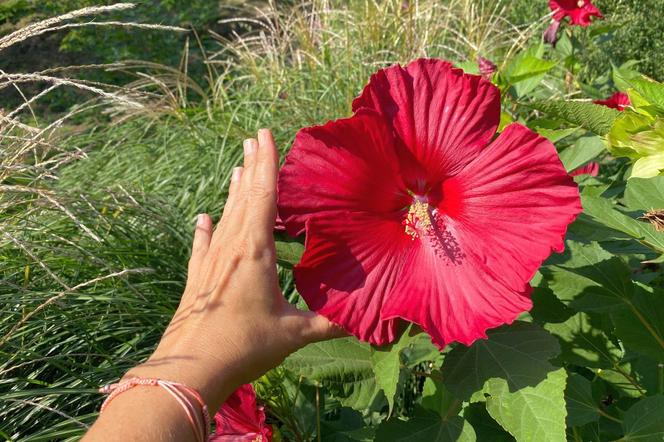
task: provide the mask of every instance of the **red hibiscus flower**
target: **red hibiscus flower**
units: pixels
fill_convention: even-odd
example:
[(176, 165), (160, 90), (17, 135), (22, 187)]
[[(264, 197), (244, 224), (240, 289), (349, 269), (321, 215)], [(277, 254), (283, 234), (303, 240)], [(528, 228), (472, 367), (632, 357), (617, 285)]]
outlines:
[(272, 439), (272, 431), (271, 426), (265, 423), (265, 414), (263, 406), (257, 405), (256, 396), (254, 389), (249, 383), (238, 388), (226, 401), (215, 415), (216, 431), (210, 438), (210, 442), (270, 442)]
[(597, 100), (593, 101), (593, 103), (606, 106), (621, 111), (626, 107), (631, 105), (631, 102), (627, 94), (620, 92), (616, 92), (607, 99), (603, 100)]
[(561, 251), (567, 226), (581, 210), (577, 186), (565, 171), (552, 144), (520, 124), (511, 124), (493, 141), (500, 119), (500, 94), (497, 88), (479, 76), (469, 75), (438, 59), (418, 59), (404, 68), (398, 65), (377, 72), (353, 105), (355, 116), (300, 130), (279, 176), (279, 213), (290, 235), (306, 233), (305, 253), (295, 269), (296, 286), (310, 307), (361, 339), (381, 346), (394, 340), (401, 318), (419, 324), (441, 348), (452, 340), (468, 344), (485, 335), (486, 329), (510, 322), (531, 307), (529, 279), (552, 250)]
[(559, 21), (566, 17), (569, 17), (570, 24), (586, 27), (592, 23), (590, 17), (604, 18), (604, 16), (590, 0), (549, 0), (549, 7), (553, 12), (553, 19)]
[(590, 162), (585, 165), (578, 168), (570, 172), (569, 174), (571, 177), (584, 175), (588, 175), (594, 177), (598, 176), (599, 170), (599, 164), (596, 162)]

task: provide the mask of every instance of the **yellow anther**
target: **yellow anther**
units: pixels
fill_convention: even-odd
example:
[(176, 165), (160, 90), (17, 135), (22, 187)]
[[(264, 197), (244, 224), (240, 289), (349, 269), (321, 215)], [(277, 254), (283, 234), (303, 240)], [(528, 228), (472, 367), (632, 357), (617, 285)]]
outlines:
[(429, 205), (423, 201), (415, 200), (411, 205), (408, 213), (403, 222), (405, 233), (411, 236), (412, 240), (419, 238), (418, 230), (426, 229), (430, 227), (432, 223), (429, 212)]

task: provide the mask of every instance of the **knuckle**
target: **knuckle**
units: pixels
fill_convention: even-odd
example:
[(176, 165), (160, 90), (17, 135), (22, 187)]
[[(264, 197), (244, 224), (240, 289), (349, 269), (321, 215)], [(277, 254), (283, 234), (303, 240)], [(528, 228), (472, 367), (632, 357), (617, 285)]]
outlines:
[(248, 248), (246, 241), (242, 240), (238, 240), (240, 241), (235, 241), (232, 246), (232, 255), (234, 258), (238, 258), (240, 259), (247, 256)]
[(251, 259), (262, 262), (265, 261), (269, 262), (276, 258), (276, 253), (273, 246), (271, 246), (269, 241), (268, 241), (261, 235), (251, 235), (249, 243), (249, 247), (250, 255)]
[(261, 202), (267, 200), (269, 200), (275, 197), (276, 193), (273, 189), (269, 188), (261, 183), (255, 183), (249, 190), (249, 198), (253, 201), (257, 202)]

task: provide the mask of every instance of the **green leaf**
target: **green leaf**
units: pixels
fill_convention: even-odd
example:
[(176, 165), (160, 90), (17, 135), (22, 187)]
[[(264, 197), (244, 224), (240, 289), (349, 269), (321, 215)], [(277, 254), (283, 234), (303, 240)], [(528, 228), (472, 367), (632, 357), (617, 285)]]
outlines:
[(476, 441), (476, 435), (471, 425), (460, 416), (452, 416), (442, 417), (436, 413), (428, 411), (418, 407), (415, 411), (413, 417), (406, 421), (399, 419), (391, 419), (381, 424), (376, 434), (376, 440), (383, 442), (472, 442)]
[(543, 45), (539, 44), (531, 47), (517, 54), (514, 58), (510, 60), (505, 68), (498, 77), (500, 85), (503, 89), (510, 86), (516, 97), (521, 97), (529, 93), (539, 85), (547, 72), (551, 70), (558, 62), (545, 60), (541, 58), (544, 53)]
[(336, 387), (340, 392), (342, 404), (358, 410), (363, 410), (370, 407), (380, 392), (374, 372), (372, 360), (372, 351), (370, 345), (359, 342), (355, 337), (349, 337), (310, 344), (289, 356), (283, 364), (288, 370), (312, 380)]
[(623, 354), (622, 350), (610, 341), (598, 325), (585, 313), (579, 312), (563, 323), (555, 324), (546, 324), (545, 328), (559, 339), (561, 350), (561, 358), (565, 363), (588, 367), (603, 368), (613, 367)]
[(640, 77), (631, 78), (629, 81), (630, 86), (657, 109), (658, 112), (664, 113), (664, 84), (658, 82), (642, 76)]
[(599, 420), (600, 410), (593, 397), (592, 390), (592, 385), (590, 381), (584, 377), (575, 373), (568, 375), (567, 386), (565, 392), (565, 397), (567, 405), (567, 426), (581, 426), (591, 422), (596, 422)]
[(557, 298), (551, 289), (543, 287), (535, 287), (531, 297), (533, 302), (533, 306), (530, 313), (534, 320), (540, 323), (547, 322), (559, 323), (568, 320), (575, 312)]
[(434, 412), (442, 416), (452, 416), (458, 414), (461, 409), (461, 401), (454, 397), (451, 392), (447, 389), (442, 381), (442, 377), (438, 371), (434, 371), (434, 375), (441, 377), (434, 379), (428, 376), (425, 380), (423, 388), (421, 404), (423, 408)]
[(553, 143), (555, 143), (577, 132), (580, 128), (573, 128), (555, 129), (544, 127), (534, 127), (535, 131), (542, 136), (548, 139)]
[(480, 75), (479, 65), (478, 65), (477, 61), (473, 60), (468, 60), (464, 61), (455, 63), (456, 67), (462, 69), (466, 74)]
[(505, 69), (504, 74), (509, 83), (512, 85), (531, 78), (539, 76), (546, 73), (556, 66), (557, 62), (542, 59), (535, 56), (529, 55), (526, 53), (522, 53), (514, 58)]
[(411, 368), (425, 362), (432, 362), (435, 366), (439, 366), (442, 361), (442, 355), (439, 349), (432, 341), (429, 335), (423, 332), (413, 335), (409, 344), (402, 352), (402, 359), (406, 367)]
[(487, 340), (478, 340), (470, 347), (458, 346), (447, 355), (443, 367), (443, 375), (447, 388), (460, 399), (475, 401), (486, 400), (488, 413), (519, 441), (555, 441), (564, 440), (566, 411), (564, 401), (565, 369), (557, 369), (548, 361), (560, 352), (556, 339), (543, 329), (533, 324), (521, 322), (490, 331)]
[(609, 132), (615, 120), (619, 115), (618, 111), (614, 109), (588, 102), (558, 101), (536, 101), (538, 102), (529, 103), (528, 106), (546, 113), (553, 117), (560, 118), (574, 125), (581, 126), (598, 135), (604, 135)]
[[(370, 442), (374, 440), (375, 434), (375, 428), (366, 426), (361, 413), (347, 408), (339, 408), (334, 420), (322, 420), (321, 424), (322, 442)], [(314, 437), (307, 437), (306, 440), (315, 440)], [(312, 419), (315, 427), (316, 418)]]
[(632, 178), (628, 180), (625, 193), (625, 203), (630, 209), (647, 211), (653, 209), (664, 208), (664, 176), (659, 176), (647, 179), (641, 178)]
[(486, 385), (484, 390), (489, 396), (486, 400), (488, 413), (519, 442), (557, 442), (565, 440), (565, 427), (566, 409), (564, 396), (567, 374), (564, 367), (548, 373), (547, 377), (535, 385), (522, 388), (512, 392), (506, 379), (491, 379)]
[[(655, 154), (644, 156), (635, 161), (633, 165), (630, 177), (633, 178), (650, 178), (661, 174), (664, 170), (664, 137), (662, 137), (662, 149), (663, 151)], [(664, 123), (661, 128), (664, 129)]]
[[(637, 398), (642, 397), (645, 392), (640, 384), (641, 379), (634, 379), (634, 374), (631, 367), (631, 364), (622, 362), (615, 365), (615, 367), (610, 369), (600, 369), (594, 370), (597, 378), (593, 383), (593, 395), (597, 398), (599, 393), (604, 400), (607, 396), (605, 389), (607, 383), (610, 384), (610, 387), (618, 391), (619, 396), (625, 396), (631, 398)], [(595, 391), (597, 388), (600, 392)], [(598, 383), (604, 381), (605, 383)]]
[(640, 287), (635, 296), (626, 302), (627, 308), (611, 313), (612, 320), (615, 325), (615, 334), (622, 341), (626, 348), (650, 357), (661, 363), (664, 363), (664, 293), (660, 291), (649, 291)]
[(641, 75), (637, 70), (633, 69), (638, 62), (632, 60), (625, 63), (619, 67), (613, 65), (612, 70), (612, 79), (619, 91), (627, 91), (631, 86), (632, 88), (631, 81), (632, 79), (640, 77)]
[[(389, 404), (389, 413), (391, 414), (394, 404), (394, 398), (396, 394), (400, 378), (402, 366), (402, 352), (406, 349), (427, 341), (432, 345), (429, 337), (424, 333), (418, 331), (410, 324), (407, 329), (403, 332), (397, 341), (389, 345), (381, 347), (372, 347), (372, 361), (377, 383), (384, 392)], [(423, 337), (426, 341), (421, 341)]]
[(575, 144), (563, 150), (560, 154), (560, 158), (567, 171), (570, 172), (582, 166), (587, 163), (605, 150), (605, 146), (602, 140), (597, 136), (580, 137), (575, 143)]
[(660, 253), (664, 253), (664, 233), (658, 232), (649, 224), (636, 220), (625, 214), (615, 209), (611, 201), (604, 198), (591, 196), (587, 194), (582, 194), (582, 204), (584, 209), (584, 213), (604, 225), (613, 229), (623, 232), (639, 241), (645, 245)]
[(621, 305), (620, 299), (628, 298), (635, 291), (631, 278), (631, 270), (622, 260), (606, 251), (596, 242), (585, 244), (567, 240), (565, 258), (556, 257), (559, 262), (550, 265), (551, 279), (549, 286), (560, 299), (567, 301), (571, 301), (570, 306), (578, 310), (580, 298), (590, 296), (594, 299), (603, 299), (605, 302), (595, 307), (607, 310)]
[(283, 237), (280, 236), (276, 239), (275, 244), (277, 259), (277, 263), (286, 268), (292, 268), (299, 262), (304, 251), (304, 245), (296, 239)]
[(488, 413), (484, 403), (472, 403), (465, 407), (463, 411), (463, 417), (472, 425), (477, 437), (477, 441), (506, 442), (514, 442), (514, 437), (503, 429)]
[(622, 441), (655, 442), (661, 442), (664, 438), (664, 396), (658, 395), (645, 398), (638, 402), (626, 411), (624, 415), (623, 425), (625, 434)]
[(471, 399), (474, 394), (482, 391), (487, 381), (494, 378), (506, 380), (510, 391), (516, 391), (522, 388), (539, 384), (555, 368), (549, 363), (549, 359), (557, 355), (560, 350), (557, 340), (539, 326), (523, 322), (516, 322), (510, 326), (504, 326), (488, 332), (488, 339), (479, 340), (469, 347), (458, 345), (446, 356), (443, 366), (443, 378), (448, 389), (457, 397), (463, 400)]

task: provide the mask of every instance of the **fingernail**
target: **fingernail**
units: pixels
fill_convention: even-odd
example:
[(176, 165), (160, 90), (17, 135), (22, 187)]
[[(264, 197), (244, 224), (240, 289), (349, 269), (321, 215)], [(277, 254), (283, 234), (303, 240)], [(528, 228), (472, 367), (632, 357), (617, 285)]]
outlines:
[(233, 181), (237, 181), (240, 179), (242, 172), (242, 167), (234, 167), (232, 173), (231, 180)]
[(203, 227), (205, 223), (205, 215), (203, 214), (198, 214), (197, 216), (197, 220), (196, 225), (199, 227)]
[(254, 139), (245, 139), (243, 143), (244, 151), (245, 155), (249, 155), (254, 153), (256, 150), (256, 144), (257, 144)]
[(263, 138), (267, 137), (270, 133), (270, 130), (266, 128), (262, 128), (258, 130), (258, 136), (262, 138)]

